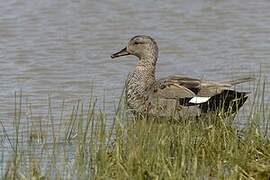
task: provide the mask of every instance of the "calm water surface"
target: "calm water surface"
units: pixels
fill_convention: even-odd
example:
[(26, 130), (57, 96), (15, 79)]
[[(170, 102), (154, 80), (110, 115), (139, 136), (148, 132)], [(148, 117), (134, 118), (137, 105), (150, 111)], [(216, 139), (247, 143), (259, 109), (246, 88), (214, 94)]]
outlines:
[[(161, 1), (157, 0), (139, 1), (110, 0), (106, 1), (68, 1), (64, 0), (30, 1), (0, 1), (0, 114), (1, 119), (9, 132), (13, 132), (12, 124), (14, 116), (14, 92), (23, 89), (23, 103), (25, 107), (31, 102), (32, 116), (37, 116), (45, 121), (48, 113), (48, 95), (52, 98), (52, 111), (59, 112), (63, 99), (66, 103), (67, 115), (71, 113), (67, 110), (73, 106), (79, 98), (87, 103), (94, 85), (94, 95), (98, 97), (100, 107), (104, 103), (106, 111), (112, 112), (114, 106), (117, 102), (126, 76), (134, 67), (137, 61), (135, 57), (126, 57), (115, 60), (110, 60), (110, 54), (119, 50), (124, 47), (132, 36), (139, 34), (151, 35), (158, 43), (160, 52), (156, 76), (160, 77), (172, 74), (183, 74), (205, 79), (218, 80), (230, 79), (244, 76), (255, 75), (261, 72), (267, 79), (266, 97), (264, 101), (269, 102), (270, 56), (270, 2), (266, 0), (257, 1), (235, 0), (203, 0)], [(253, 83), (239, 87), (245, 90), (253, 90)], [(24, 108), (23, 115), (30, 113), (28, 108)]]

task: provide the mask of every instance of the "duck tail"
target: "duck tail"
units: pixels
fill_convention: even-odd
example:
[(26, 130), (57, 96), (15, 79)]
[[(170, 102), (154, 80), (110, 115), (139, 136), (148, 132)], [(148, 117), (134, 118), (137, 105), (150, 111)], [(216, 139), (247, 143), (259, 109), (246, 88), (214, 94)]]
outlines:
[(235, 85), (247, 82), (253, 81), (256, 79), (253, 77), (247, 77), (243, 78), (237, 79), (234, 80), (224, 81), (224, 83), (231, 84), (231, 85)]

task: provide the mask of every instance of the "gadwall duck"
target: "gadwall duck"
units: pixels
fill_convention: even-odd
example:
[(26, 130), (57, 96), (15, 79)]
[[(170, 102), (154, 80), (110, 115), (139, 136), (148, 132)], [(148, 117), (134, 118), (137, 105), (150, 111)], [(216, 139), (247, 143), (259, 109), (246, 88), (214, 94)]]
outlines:
[(128, 107), (132, 109), (136, 112), (143, 113), (157, 114), (161, 116), (180, 115), (181, 117), (194, 116), (200, 116), (202, 113), (215, 112), (222, 109), (223, 112), (230, 112), (234, 113), (238, 111), (240, 107), (244, 104), (248, 97), (248, 93), (235, 91), (232, 86), (253, 80), (254, 79), (250, 77), (239, 79), (220, 82), (208, 81), (177, 75), (173, 75), (168, 77), (157, 80), (155, 78), (156, 63), (158, 56), (158, 46), (154, 39), (149, 36), (139, 35), (132, 38), (124, 49), (116, 53), (111, 55), (111, 58), (116, 58), (122, 56), (133, 55), (140, 58), (134, 71), (129, 74), (126, 84), (126, 96)]

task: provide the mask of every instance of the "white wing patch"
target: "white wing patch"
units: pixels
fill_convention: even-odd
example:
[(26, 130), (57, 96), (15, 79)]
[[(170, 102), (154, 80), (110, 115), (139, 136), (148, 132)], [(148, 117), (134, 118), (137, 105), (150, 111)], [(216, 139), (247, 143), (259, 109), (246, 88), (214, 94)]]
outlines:
[(191, 99), (190, 99), (189, 103), (199, 104), (202, 103), (206, 102), (212, 97), (200, 97), (196, 96), (194, 97)]

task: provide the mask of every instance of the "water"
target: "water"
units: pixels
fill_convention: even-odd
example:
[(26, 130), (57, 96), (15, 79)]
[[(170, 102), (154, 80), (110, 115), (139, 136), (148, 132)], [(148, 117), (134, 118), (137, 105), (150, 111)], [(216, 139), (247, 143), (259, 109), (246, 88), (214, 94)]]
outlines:
[[(135, 57), (125, 57), (115, 60), (110, 60), (110, 55), (124, 47), (130, 38), (139, 34), (151, 35), (158, 42), (160, 53), (157, 68), (157, 76), (161, 77), (171, 74), (183, 74), (194, 77), (215, 80), (223, 80), (246, 76), (255, 75), (261, 72), (267, 81), (265, 102), (269, 102), (270, 56), (270, 2), (266, 0), (257, 1), (233, 0), (222, 1), (224, 0), (168, 1), (151, 0), (138, 2), (120, 0), (96, 1), (68, 1), (64, 0), (30, 1), (0, 1), (0, 114), (4, 125), (11, 134), (13, 129), (12, 124), (14, 117), (14, 91), (23, 91), (23, 103), (29, 105), (30, 101), (33, 114), (47, 121), (48, 107), (48, 94), (52, 100), (53, 111), (59, 112), (63, 99), (68, 107), (72, 107), (79, 98), (86, 102), (91, 95), (91, 90), (94, 89), (94, 95), (99, 98), (99, 105), (105, 104), (106, 111), (111, 112), (117, 102), (127, 74), (133, 69), (137, 61)], [(239, 87), (245, 90), (253, 90), (253, 83)], [(24, 112), (25, 116), (30, 112)]]

